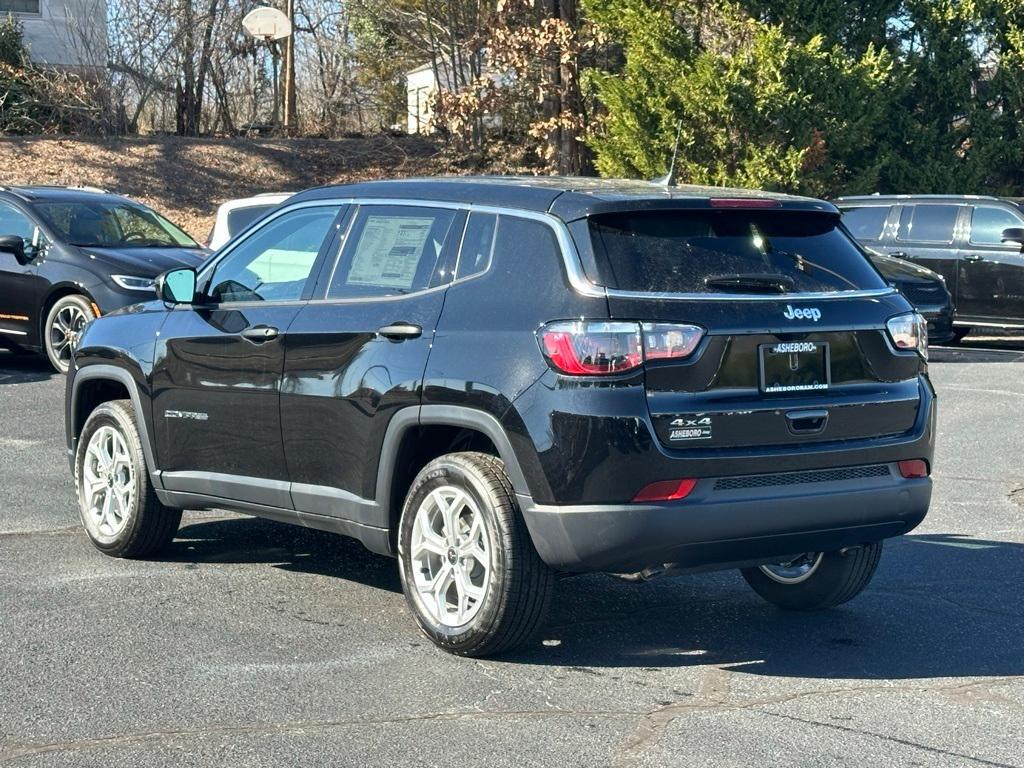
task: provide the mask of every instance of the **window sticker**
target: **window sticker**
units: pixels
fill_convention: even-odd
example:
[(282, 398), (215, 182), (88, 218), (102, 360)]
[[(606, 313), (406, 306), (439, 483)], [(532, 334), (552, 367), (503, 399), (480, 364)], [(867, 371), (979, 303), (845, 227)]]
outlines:
[(369, 216), (354, 252), (353, 260), (346, 283), (357, 285), (371, 285), (402, 289), (408, 289), (412, 287), (421, 257), (435, 221), (434, 217), (415, 217)]

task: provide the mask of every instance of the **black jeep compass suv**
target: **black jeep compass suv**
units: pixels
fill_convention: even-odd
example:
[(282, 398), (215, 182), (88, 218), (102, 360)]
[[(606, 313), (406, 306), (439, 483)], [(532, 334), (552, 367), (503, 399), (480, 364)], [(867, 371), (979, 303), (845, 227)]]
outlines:
[(84, 527), (99, 550), (114, 556), (141, 557), (172, 541), (183, 509), (223, 508), (355, 536), (373, 551), (396, 556), (409, 606), (424, 633), (447, 651), (468, 655), (495, 653), (522, 643), (540, 626), (557, 572), (605, 571), (642, 577), (659, 572), (737, 567), (760, 596), (790, 609), (836, 606), (861, 592), (877, 567), (883, 539), (910, 531), (924, 518), (930, 501), (935, 409), (927, 371), (924, 321), (879, 274), (841, 226), (837, 209), (826, 202), (757, 192), (579, 179), (461, 178), (377, 182), (315, 189), (299, 194), (216, 255), (201, 271), (175, 269), (157, 281), (158, 299), (89, 323), (77, 343), (67, 385), (67, 439)]

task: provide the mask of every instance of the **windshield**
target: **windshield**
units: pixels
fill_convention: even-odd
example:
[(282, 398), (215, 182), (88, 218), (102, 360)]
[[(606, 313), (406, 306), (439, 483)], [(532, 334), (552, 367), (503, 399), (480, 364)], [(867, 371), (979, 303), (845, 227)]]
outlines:
[(677, 210), (610, 214), (591, 217), (590, 225), (601, 285), (622, 290), (671, 293), (830, 292), (885, 288), (886, 283), (847, 234), (840, 228), (839, 217), (833, 214), (754, 210)]
[(149, 247), (173, 247), (200, 248), (198, 244), (182, 230), (154, 211), (140, 204), (116, 200), (70, 201), (36, 203), (35, 208), (62, 239), (73, 245), (91, 247), (144, 248)]

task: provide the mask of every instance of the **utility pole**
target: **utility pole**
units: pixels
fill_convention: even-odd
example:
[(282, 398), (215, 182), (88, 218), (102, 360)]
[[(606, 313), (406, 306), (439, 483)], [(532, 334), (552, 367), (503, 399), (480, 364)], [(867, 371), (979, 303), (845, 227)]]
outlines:
[(295, 39), (294, 28), (295, 0), (286, 0), (286, 9), (285, 13), (292, 33), (285, 38), (284, 69), (284, 127), (286, 134), (291, 135), (295, 133), (297, 129), (295, 70)]

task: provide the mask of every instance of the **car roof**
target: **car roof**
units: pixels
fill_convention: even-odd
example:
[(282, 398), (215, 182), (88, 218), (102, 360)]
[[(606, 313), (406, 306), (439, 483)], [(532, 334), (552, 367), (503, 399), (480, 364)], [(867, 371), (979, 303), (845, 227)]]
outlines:
[(104, 200), (112, 202), (125, 202), (127, 198), (93, 187), (46, 186), (42, 185), (24, 186), (0, 186), (0, 193), (6, 192), (26, 202), (59, 201), (67, 202)]
[(833, 202), (839, 205), (847, 203), (856, 203), (881, 204), (910, 201), (942, 202), (959, 203), (974, 201), (1001, 202), (1017, 205), (1017, 201), (1009, 198), (981, 195), (955, 195), (933, 194), (894, 194), (890, 195), (865, 195), (845, 196), (836, 198)]
[(568, 222), (598, 213), (628, 210), (652, 210), (687, 207), (706, 208), (712, 198), (772, 199), (783, 209), (834, 212), (838, 210), (830, 203), (816, 199), (763, 191), (705, 186), (683, 185), (669, 187), (646, 181), (581, 177), (497, 176), (454, 176), (398, 179), (319, 187), (297, 194), (291, 202), (339, 197), (378, 198), (400, 200), (425, 200), (506, 207), (538, 212), (550, 212)]

